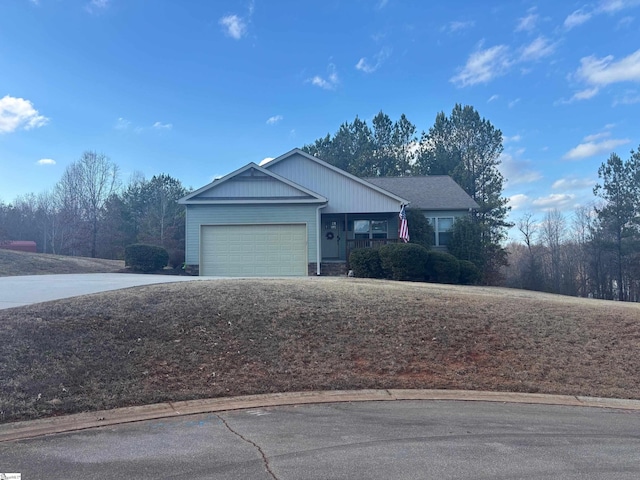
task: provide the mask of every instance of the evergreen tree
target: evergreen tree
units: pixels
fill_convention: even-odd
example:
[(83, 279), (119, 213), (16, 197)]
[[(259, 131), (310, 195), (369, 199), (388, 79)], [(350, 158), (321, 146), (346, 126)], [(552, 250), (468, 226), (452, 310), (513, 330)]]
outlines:
[(444, 174), (450, 175), (478, 204), (479, 208), (474, 214), (473, 219), (479, 226), (480, 257), (472, 260), (483, 270), (484, 280), (496, 277), (494, 270), (506, 261), (506, 255), (499, 243), (505, 238), (506, 228), (512, 226), (505, 220), (510, 208), (507, 205), (508, 200), (502, 196), (504, 179), (498, 168), (502, 151), (502, 133), (487, 120), (480, 117), (479, 113), (471, 106), (463, 106), (456, 104), (449, 118), (442, 112), (437, 115), (435, 123), (428, 133), (422, 135), (419, 155), (415, 167), (416, 172), (423, 175)]
[(631, 152), (631, 158), (625, 162), (617, 154), (612, 153), (607, 161), (601, 165), (598, 171), (598, 175), (602, 183), (597, 184), (594, 189), (594, 194), (604, 200), (604, 205), (596, 210), (601, 230), (600, 234), (606, 248), (610, 249), (614, 254), (614, 269), (615, 288), (617, 299), (622, 301), (627, 299), (628, 286), (629, 282), (626, 272), (630, 257), (634, 250), (633, 246), (638, 242), (640, 209), (640, 152)]

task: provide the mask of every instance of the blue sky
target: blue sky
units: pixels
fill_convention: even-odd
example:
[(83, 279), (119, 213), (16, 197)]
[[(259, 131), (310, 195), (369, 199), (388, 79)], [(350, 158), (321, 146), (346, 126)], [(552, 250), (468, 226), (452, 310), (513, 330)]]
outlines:
[(471, 105), (504, 134), (503, 172), (515, 219), (525, 211), (540, 214), (552, 207), (568, 212), (591, 201), (598, 167), (614, 151), (626, 159), (640, 141), (640, 0), (534, 1), (308, 0), (197, 1), (193, 0), (4, 0), (0, 9), (0, 199), (10, 203), (16, 196), (50, 190), (68, 165), (88, 149), (104, 153), (119, 165), (124, 183), (136, 170), (148, 177), (165, 172), (195, 189), (252, 161), (257, 162), (312, 142), (358, 116), (369, 122), (381, 109), (395, 121), (403, 113), (422, 131), (430, 128), (439, 110), (449, 114), (456, 103)]

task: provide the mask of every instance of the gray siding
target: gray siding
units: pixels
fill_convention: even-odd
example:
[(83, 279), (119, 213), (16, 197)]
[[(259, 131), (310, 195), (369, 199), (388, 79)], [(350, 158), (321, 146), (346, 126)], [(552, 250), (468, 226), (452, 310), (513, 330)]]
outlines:
[(186, 212), (186, 228), (185, 259), (186, 265), (199, 265), (199, 259), (200, 225), (284, 223), (307, 223), (308, 240), (308, 262), (316, 262), (316, 242), (317, 236), (316, 219), (317, 205), (280, 205), (275, 208), (271, 205), (250, 204), (252, 205), (187, 205)]
[(337, 172), (323, 166), (298, 154), (296, 154), (273, 165), (266, 164), (265, 168), (329, 199), (329, 204), (323, 209), (321, 213), (371, 213), (400, 211), (400, 202)]
[(299, 197), (311, 198), (299, 190), (276, 179), (265, 175), (251, 177), (242, 175), (231, 179), (202, 193), (195, 198), (276, 198)]

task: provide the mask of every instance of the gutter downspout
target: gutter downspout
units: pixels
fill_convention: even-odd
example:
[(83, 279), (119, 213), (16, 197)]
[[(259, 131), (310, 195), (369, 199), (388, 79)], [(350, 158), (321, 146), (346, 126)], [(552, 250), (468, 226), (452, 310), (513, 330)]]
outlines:
[(316, 260), (317, 268), (316, 275), (319, 276), (321, 275), (321, 218), (320, 209), (327, 207), (327, 203), (324, 204), (317, 207), (316, 218), (316, 250), (317, 262)]

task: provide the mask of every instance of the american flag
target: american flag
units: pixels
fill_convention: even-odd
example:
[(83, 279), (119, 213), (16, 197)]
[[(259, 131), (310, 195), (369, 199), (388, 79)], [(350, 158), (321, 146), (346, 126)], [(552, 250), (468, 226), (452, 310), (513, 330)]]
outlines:
[(406, 243), (409, 242), (409, 235), (407, 218), (404, 204), (401, 208), (399, 215), (399, 226), (398, 237)]

